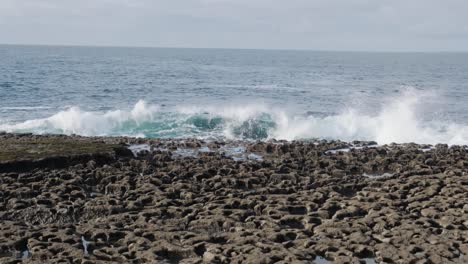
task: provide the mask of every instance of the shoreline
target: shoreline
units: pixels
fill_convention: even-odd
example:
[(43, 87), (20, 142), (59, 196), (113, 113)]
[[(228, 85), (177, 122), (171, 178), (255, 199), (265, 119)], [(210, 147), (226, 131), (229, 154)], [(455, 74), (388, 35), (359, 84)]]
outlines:
[(10, 263), (66, 260), (79, 263), (135, 263), (140, 262), (183, 263), (322, 263), (327, 260), (333, 263), (461, 263), (468, 261), (468, 148), (464, 146), (402, 144), (378, 145), (374, 142), (307, 141), (206, 141), (195, 139), (169, 139), (114, 137), (94, 137), (0, 133), (0, 221), (0, 262)]

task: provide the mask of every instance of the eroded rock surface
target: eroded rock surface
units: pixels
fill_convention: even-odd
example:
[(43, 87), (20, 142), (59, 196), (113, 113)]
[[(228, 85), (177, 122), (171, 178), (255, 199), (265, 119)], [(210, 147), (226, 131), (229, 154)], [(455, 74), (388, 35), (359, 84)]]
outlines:
[(0, 173), (0, 263), (45, 263), (63, 261), (73, 263), (308, 263), (328, 261), (339, 263), (468, 263), (468, 152), (465, 147), (440, 145), (430, 148), (413, 144), (377, 146), (373, 143), (357, 142), (350, 144), (336, 141), (294, 142), (208, 142), (197, 140), (152, 140), (125, 138), (79, 139), (85, 142), (91, 140), (113, 145), (145, 145), (132, 155), (120, 149), (104, 162), (90, 158), (63, 168), (45, 166), (38, 169)]

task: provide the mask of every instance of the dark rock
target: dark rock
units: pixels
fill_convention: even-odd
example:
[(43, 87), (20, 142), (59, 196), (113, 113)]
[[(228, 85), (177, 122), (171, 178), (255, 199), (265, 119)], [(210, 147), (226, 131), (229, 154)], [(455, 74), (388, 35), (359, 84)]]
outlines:
[[(4, 173), (0, 172), (0, 263), (18, 263), (25, 252), (29, 252), (24, 262), (135, 263), (311, 263), (319, 256), (338, 263), (361, 263), (366, 259), (387, 263), (458, 263), (468, 252), (464, 235), (468, 225), (467, 170), (468, 156), (464, 148), (441, 145), (432, 150), (421, 152), (423, 147), (415, 144), (372, 146), (365, 142), (344, 143), (339, 141), (293, 142), (280, 141), (256, 142), (205, 142), (198, 140), (110, 138), (95, 138), (1, 134), (0, 145), (7, 146), (8, 157), (12, 157), (12, 144), (21, 140), (29, 146), (34, 142), (52, 142), (55, 153), (40, 158), (28, 156), (26, 147), (19, 153), (28, 159), (3, 159)], [(239, 146), (264, 156), (262, 161), (234, 160), (222, 154), (222, 146)], [(172, 156), (174, 150), (199, 147), (210, 147), (210, 155), (199, 153), (197, 157)], [(153, 148), (147, 153), (135, 157), (123, 144), (149, 144)], [(64, 154), (57, 150), (60, 141), (72, 145), (77, 142), (81, 152)], [(327, 152), (331, 149), (347, 148), (352, 146), (369, 146), (344, 152)], [(392, 173), (387, 177), (378, 177), (385, 173)], [(98, 151), (102, 146), (106, 151)]]

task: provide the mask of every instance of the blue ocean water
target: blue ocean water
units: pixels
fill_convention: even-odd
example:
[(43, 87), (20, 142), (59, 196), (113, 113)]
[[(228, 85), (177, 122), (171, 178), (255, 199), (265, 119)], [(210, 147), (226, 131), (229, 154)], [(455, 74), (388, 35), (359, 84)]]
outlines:
[(228, 139), (307, 139), (316, 138), (350, 140), (374, 140), (381, 144), (393, 142), (468, 144), (468, 53), (379, 53), (258, 50), (140, 48), (25, 46), (0, 46), (0, 131), (94, 135), (124, 135), (146, 137), (190, 137)]

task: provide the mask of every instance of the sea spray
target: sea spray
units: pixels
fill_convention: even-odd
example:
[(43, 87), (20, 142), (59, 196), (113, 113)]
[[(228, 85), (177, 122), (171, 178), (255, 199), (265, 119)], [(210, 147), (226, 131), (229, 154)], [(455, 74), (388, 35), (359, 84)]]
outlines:
[(78, 134), (88, 136), (104, 135), (119, 136), (171, 137), (186, 138), (190, 137), (218, 139), (245, 139), (249, 140), (280, 139), (290, 140), (318, 138), (325, 139), (338, 139), (346, 141), (359, 140), (375, 141), (380, 144), (413, 142), (431, 144), (441, 143), (454, 144), (468, 144), (468, 125), (459, 124), (446, 120), (424, 119), (423, 100), (428, 94), (410, 89), (382, 104), (379, 111), (368, 113), (349, 107), (340, 113), (327, 115), (311, 113), (307, 114), (290, 112), (280, 107), (263, 104), (230, 105), (218, 106), (182, 106), (165, 109), (153, 104), (149, 104), (142, 100), (138, 101), (133, 108), (128, 110), (122, 109), (104, 112), (92, 112), (73, 107), (55, 114), (47, 118), (30, 120), (19, 123), (0, 124), (0, 130), (11, 132), (20, 132)]

